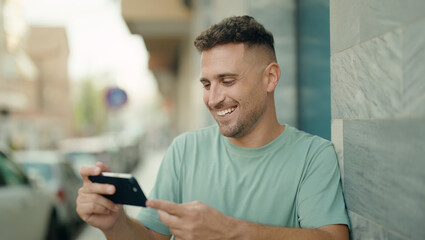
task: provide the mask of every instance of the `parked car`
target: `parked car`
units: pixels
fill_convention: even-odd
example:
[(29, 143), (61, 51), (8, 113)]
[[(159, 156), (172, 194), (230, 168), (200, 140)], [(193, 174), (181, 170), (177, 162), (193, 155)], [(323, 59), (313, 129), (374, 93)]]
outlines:
[(98, 160), (96, 156), (93, 154), (87, 153), (83, 153), (74, 152), (65, 154), (64, 155), (66, 159), (71, 165), (76, 175), (77, 175), (81, 178), (79, 171), (82, 166), (94, 166)]
[(105, 163), (113, 172), (125, 172), (126, 163), (122, 160), (122, 156), (120, 156), (119, 147), (116, 141), (113, 137), (109, 135), (110, 136), (100, 136), (92, 137), (76, 138), (62, 139), (58, 144), (61, 154), (72, 157), (73, 155), (86, 154), (86, 156), (90, 155), (96, 159), (96, 163), (98, 161)]
[(15, 158), (28, 175), (34, 174), (42, 177), (45, 186), (50, 192), (56, 196), (56, 201), (55, 206), (58, 218), (58, 223), (60, 227), (63, 238), (69, 238), (72, 232), (75, 228), (80, 219), (76, 211), (76, 200), (78, 193), (78, 189), (82, 184), (82, 180), (75, 173), (69, 163), (67, 163), (59, 153), (55, 151), (20, 151), (13, 154)]
[(32, 240), (57, 239), (62, 239), (59, 235), (57, 224), (57, 213), (55, 208), (53, 195), (41, 188), (34, 182), (29, 180), (29, 177), (23, 172), (19, 166), (10, 159), (10, 152), (4, 145), (0, 145), (0, 239), (28, 239)]

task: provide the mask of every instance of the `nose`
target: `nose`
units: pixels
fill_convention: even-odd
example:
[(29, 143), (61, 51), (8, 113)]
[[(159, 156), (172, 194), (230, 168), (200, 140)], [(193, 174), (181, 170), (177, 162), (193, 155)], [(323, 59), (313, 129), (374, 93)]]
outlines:
[(210, 89), (204, 92), (205, 102), (209, 108), (214, 109), (220, 108), (225, 98), (225, 95), (223, 90), (219, 85), (215, 84), (211, 84)]

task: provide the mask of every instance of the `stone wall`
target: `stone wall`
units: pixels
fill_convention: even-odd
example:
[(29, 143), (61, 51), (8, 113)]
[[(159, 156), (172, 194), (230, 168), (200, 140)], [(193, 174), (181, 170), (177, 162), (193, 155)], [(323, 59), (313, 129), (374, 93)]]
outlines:
[(339, 156), (340, 166), (342, 171), (345, 197), (352, 224), (351, 239), (425, 239), (425, 78), (425, 0), (378, 0), (372, 1), (330, 0), (331, 44), (331, 94), (332, 116), (332, 140)]

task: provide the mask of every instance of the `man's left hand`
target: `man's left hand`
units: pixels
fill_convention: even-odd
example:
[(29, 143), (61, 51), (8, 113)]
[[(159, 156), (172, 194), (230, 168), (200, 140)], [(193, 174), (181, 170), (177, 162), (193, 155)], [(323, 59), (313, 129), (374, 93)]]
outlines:
[(223, 214), (207, 204), (197, 201), (187, 203), (179, 204), (167, 201), (159, 200), (147, 200), (146, 206), (152, 208), (157, 209), (159, 218), (162, 222), (170, 228), (170, 232), (174, 235), (176, 240), (181, 240), (202, 239), (206, 240), (213, 239), (231, 239), (236, 233), (236, 223), (237, 219), (232, 218)]

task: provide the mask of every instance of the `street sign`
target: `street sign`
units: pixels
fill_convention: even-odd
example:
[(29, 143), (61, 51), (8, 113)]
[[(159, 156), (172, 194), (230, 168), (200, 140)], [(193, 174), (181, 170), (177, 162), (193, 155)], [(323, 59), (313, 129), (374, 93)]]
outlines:
[(110, 109), (117, 109), (125, 105), (128, 99), (127, 95), (125, 91), (119, 88), (115, 87), (111, 88), (109, 88), (106, 93), (106, 100), (107, 104)]

